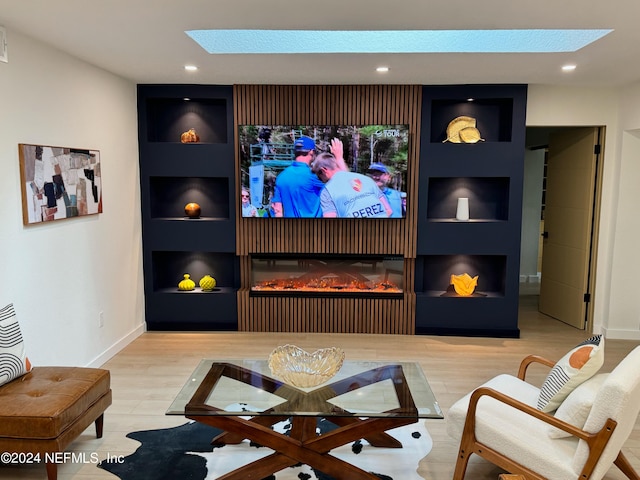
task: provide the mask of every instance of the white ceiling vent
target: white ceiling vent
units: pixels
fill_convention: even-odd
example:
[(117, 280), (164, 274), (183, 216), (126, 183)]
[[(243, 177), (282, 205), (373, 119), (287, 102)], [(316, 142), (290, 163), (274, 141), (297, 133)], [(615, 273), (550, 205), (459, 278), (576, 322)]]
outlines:
[(8, 61), (8, 50), (7, 43), (6, 28), (1, 26), (0, 26), (0, 61), (7, 63)]

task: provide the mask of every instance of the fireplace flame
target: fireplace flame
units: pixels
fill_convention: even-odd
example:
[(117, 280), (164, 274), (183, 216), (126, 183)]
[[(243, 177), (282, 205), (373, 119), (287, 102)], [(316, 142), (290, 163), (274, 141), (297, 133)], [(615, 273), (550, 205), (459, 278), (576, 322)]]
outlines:
[(252, 287), (252, 290), (259, 291), (286, 291), (293, 290), (305, 292), (371, 292), (402, 293), (401, 289), (393, 283), (388, 281), (374, 282), (366, 282), (354, 279), (347, 280), (341, 276), (337, 275), (336, 276), (322, 277), (311, 279), (294, 278), (280, 279), (276, 278), (259, 282)]
[(403, 289), (389, 279), (392, 274), (401, 274), (396, 270), (386, 269), (376, 272), (374, 263), (374, 275), (365, 276), (360, 268), (355, 265), (363, 261), (343, 260), (331, 261), (311, 259), (298, 261), (299, 267), (308, 269), (305, 273), (295, 272), (287, 278), (278, 278), (276, 274), (271, 278), (255, 281), (250, 290), (254, 291), (271, 292), (330, 293), (392, 293), (396, 294), (403, 293)]

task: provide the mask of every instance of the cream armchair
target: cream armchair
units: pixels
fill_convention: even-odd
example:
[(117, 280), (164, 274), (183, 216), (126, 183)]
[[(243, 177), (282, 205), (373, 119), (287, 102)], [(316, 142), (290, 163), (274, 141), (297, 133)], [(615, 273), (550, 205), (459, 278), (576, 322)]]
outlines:
[[(454, 404), (449, 410), (447, 418), (447, 431), (454, 438), (461, 441), (453, 480), (463, 480), (471, 454), (478, 455), (511, 473), (524, 475), (529, 480), (601, 479), (614, 463), (629, 479), (640, 480), (638, 475), (621, 452), (622, 447), (633, 429), (640, 409), (640, 347), (636, 347), (611, 373), (597, 375), (574, 390), (561, 406), (565, 418), (570, 418), (574, 424), (559, 419), (553, 414), (544, 413), (536, 408), (540, 389), (524, 381), (527, 368), (533, 361), (552, 367), (554, 362), (535, 356), (529, 356), (522, 361), (517, 377), (504, 374), (492, 379)], [(582, 410), (583, 418), (579, 419), (578, 410)]]

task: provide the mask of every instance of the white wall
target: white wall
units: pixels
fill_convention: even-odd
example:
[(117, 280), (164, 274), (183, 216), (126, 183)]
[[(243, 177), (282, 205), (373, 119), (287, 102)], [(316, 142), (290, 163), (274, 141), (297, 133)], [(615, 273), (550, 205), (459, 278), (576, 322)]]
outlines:
[[(0, 63), (0, 164), (2, 171), (0, 178), (0, 307), (13, 301), (19, 318), (29, 357), (34, 365), (100, 365), (144, 330), (141, 233), (137, 139), (136, 85), (14, 32), (9, 30), (9, 63)], [(100, 150), (102, 164), (103, 214), (37, 225), (22, 226), (18, 143), (50, 145)], [(98, 313), (104, 311), (104, 327), (99, 328)]]
[(620, 148), (619, 171), (620, 179), (617, 203), (612, 263), (612, 269), (609, 316), (611, 320), (606, 332), (621, 338), (640, 339), (640, 304), (635, 276), (640, 272), (640, 253), (637, 246), (640, 236), (640, 215), (638, 211), (638, 187), (640, 183), (640, 83), (621, 90), (621, 97), (625, 101), (621, 102), (620, 115), (620, 128), (618, 134)]

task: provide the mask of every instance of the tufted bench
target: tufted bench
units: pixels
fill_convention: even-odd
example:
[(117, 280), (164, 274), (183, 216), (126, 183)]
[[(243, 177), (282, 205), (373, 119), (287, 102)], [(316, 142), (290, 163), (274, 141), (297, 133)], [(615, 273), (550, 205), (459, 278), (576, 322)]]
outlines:
[(68, 367), (34, 367), (31, 372), (0, 387), (0, 451), (40, 455), (40, 461), (45, 463), (48, 479), (53, 480), (57, 479), (57, 465), (55, 453), (64, 451), (91, 423), (95, 422), (97, 438), (102, 437), (103, 413), (112, 401), (109, 371), (103, 369)]

